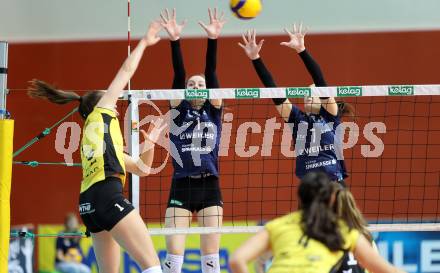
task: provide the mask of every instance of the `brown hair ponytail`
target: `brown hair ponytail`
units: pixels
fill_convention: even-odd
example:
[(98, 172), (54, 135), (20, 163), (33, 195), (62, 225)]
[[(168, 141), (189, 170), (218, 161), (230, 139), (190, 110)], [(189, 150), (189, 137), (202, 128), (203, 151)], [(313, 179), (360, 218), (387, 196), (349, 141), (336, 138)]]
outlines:
[(43, 81), (35, 79), (30, 82), (30, 86), (28, 89), (28, 95), (34, 98), (45, 99), (53, 103), (60, 104), (64, 104), (68, 103), (72, 101), (80, 101), (82, 97), (74, 92), (71, 92), (59, 90), (55, 87)]
[(350, 191), (346, 189), (341, 189), (337, 191), (335, 206), (336, 213), (340, 218), (344, 220), (350, 229), (357, 229), (365, 237), (372, 243), (373, 238), (371, 234), (367, 228), (367, 221), (365, 220), (357, 206), (354, 198)]
[(77, 101), (80, 103), (78, 111), (85, 120), (92, 111), (101, 98), (104, 92), (98, 91), (92, 91), (88, 92), (82, 97), (74, 92), (68, 91), (64, 91), (60, 90), (53, 86), (43, 81), (35, 79), (30, 81), (30, 85), (28, 89), (28, 95), (33, 98), (45, 99), (53, 103), (60, 104), (65, 104), (73, 101)]
[(302, 226), (304, 234), (308, 237), (319, 241), (327, 246), (332, 251), (342, 250), (343, 248), (344, 240), (339, 230), (338, 218), (334, 212), (330, 205), (331, 197), (333, 193), (333, 187), (331, 186), (331, 182), (327, 175), (323, 173), (316, 173), (312, 172), (305, 175), (302, 179), (298, 191), (301, 202), (302, 210)]

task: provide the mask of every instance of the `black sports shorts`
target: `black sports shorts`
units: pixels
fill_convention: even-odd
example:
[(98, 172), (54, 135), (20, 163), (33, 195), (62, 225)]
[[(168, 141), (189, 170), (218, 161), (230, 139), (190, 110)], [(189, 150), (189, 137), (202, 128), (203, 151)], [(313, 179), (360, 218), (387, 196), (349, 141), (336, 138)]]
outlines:
[(131, 212), (134, 208), (130, 202), (123, 196), (123, 186), (121, 180), (115, 177), (108, 177), (104, 180), (96, 183), (84, 192), (80, 194), (79, 203), (79, 212), (82, 220), (88, 231), (95, 233), (105, 230), (109, 231), (122, 219)]
[(173, 207), (185, 209), (192, 212), (198, 212), (206, 207), (217, 206), (223, 207), (222, 197), (218, 177), (211, 175), (200, 175), (200, 177), (188, 177), (177, 179), (173, 179), (172, 182), (168, 203), (168, 208)]

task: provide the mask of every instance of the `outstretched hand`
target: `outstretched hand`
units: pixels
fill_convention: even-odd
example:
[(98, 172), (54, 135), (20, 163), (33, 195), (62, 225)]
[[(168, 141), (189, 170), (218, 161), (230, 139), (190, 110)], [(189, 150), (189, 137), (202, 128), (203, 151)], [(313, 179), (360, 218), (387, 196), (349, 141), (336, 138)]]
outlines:
[(160, 14), (162, 21), (161, 19), (161, 23), (162, 27), (164, 27), (172, 41), (175, 41), (179, 39), (182, 31), (186, 24), (186, 20), (182, 21), (179, 25), (176, 20), (176, 11), (174, 8), (171, 15), (167, 8)]
[(307, 28), (303, 29), (303, 24), (301, 23), (298, 28), (296, 24), (293, 25), (293, 32), (292, 32), (286, 28), (284, 30), (289, 36), (291, 41), (287, 42), (282, 42), (281, 45), (289, 47), (293, 49), (298, 53), (299, 53), (305, 50), (305, 43), (304, 38), (307, 32)]
[(151, 142), (151, 144), (153, 144), (157, 143), (159, 139), (163, 134), (163, 132), (167, 126), (166, 122), (161, 118), (155, 119), (157, 120), (152, 121), (149, 127), (147, 133), (146, 131), (141, 129), (140, 131), (143, 136), (145, 140)]
[(208, 11), (210, 23), (207, 25), (201, 21), (199, 21), (199, 25), (205, 30), (207, 34), (209, 39), (217, 39), (219, 36), (223, 27), (226, 22), (224, 18), (224, 12), (222, 12), (220, 16), (216, 7), (213, 12), (209, 7)]
[(259, 53), (263, 45), (264, 41), (265, 40), (261, 40), (257, 45), (256, 38), (256, 30), (249, 30), (244, 34), (242, 35), (243, 43), (238, 43), (239, 46), (243, 48), (246, 54), (251, 60), (255, 60), (259, 58), (260, 58)]
[(156, 21), (151, 22), (148, 28), (147, 32), (143, 38), (147, 44), (147, 46), (151, 46), (155, 44), (160, 41), (160, 37), (158, 35), (159, 32), (161, 31), (162, 27), (159, 21), (158, 20), (154, 20)]

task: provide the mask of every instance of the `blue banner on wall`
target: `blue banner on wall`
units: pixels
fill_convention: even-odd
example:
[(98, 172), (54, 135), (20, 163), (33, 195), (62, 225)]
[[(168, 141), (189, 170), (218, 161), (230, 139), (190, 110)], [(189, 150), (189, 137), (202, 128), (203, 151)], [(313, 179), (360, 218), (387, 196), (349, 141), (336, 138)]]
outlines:
[[(376, 243), (379, 250), (380, 254), (390, 262), (409, 273), (440, 273), (440, 232), (385, 232), (374, 234)], [(227, 273), (231, 271), (228, 265), (229, 257), (236, 248), (251, 236), (250, 234), (230, 234), (222, 236), (220, 256), (221, 273)], [(200, 245), (199, 236), (195, 235), (190, 235), (187, 239), (187, 246), (185, 254), (185, 262), (182, 269), (182, 273), (201, 273), (199, 243)], [(54, 268), (55, 242), (55, 238), (45, 238), (39, 241), (39, 266), (40, 272), (53, 272)], [(97, 265), (90, 238), (86, 238), (81, 241), (81, 246), (85, 255), (83, 262), (91, 267), (93, 273), (97, 273)], [(121, 273), (139, 273), (142, 271), (133, 260), (124, 251), (121, 261)], [(153, 236), (153, 241), (162, 263), (166, 255), (165, 239), (161, 236)], [(61, 226), (39, 226), (39, 233), (56, 233), (63, 227)], [(254, 272), (252, 266), (250, 266), (250, 272)]]
[(382, 233), (375, 234), (375, 240), (380, 253), (380, 254), (390, 262), (409, 273), (440, 273), (440, 232), (384, 232)]

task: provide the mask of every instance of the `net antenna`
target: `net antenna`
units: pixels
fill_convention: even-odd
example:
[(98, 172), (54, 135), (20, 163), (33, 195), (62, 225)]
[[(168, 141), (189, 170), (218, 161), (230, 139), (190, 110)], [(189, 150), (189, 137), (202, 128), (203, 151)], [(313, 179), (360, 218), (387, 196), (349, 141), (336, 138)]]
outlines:
[[(126, 135), (131, 136), (123, 139), (127, 139), (128, 150), (129, 154), (133, 157), (137, 157), (139, 154), (139, 136), (138, 119), (139, 115), (138, 108), (138, 100), (131, 97), (131, 80), (129, 80), (127, 88), (126, 97), (128, 101), (129, 107), (128, 114), (124, 123)], [(139, 176), (133, 174), (129, 174), (129, 198), (135, 208), (139, 210), (139, 194), (132, 194), (140, 191)], [(127, 51), (129, 57), (131, 54), (131, 1), (127, 0)]]

